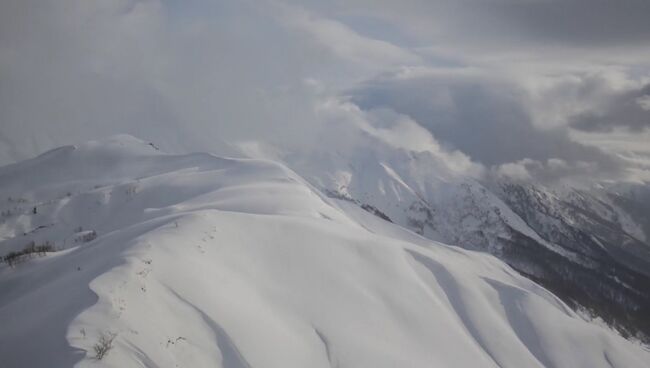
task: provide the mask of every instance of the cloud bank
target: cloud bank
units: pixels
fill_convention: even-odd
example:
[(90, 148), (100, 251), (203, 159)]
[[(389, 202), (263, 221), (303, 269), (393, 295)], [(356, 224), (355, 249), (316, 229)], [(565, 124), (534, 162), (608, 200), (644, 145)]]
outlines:
[(285, 151), (327, 147), (323, 132), (333, 129), (332, 142), (361, 130), (399, 150), (431, 151), (455, 169), (496, 173), (517, 179), (555, 181), (570, 179), (649, 179), (650, 133), (650, 27), (646, 15), (650, 13), (650, 4), (643, 0), (616, 2), (601, 0), (506, 0), (306, 1), (192, 0), (180, 2), (157, 0), (56, 1), (10, 0), (0, 3), (0, 165), (23, 159), (54, 147), (118, 133), (128, 133), (154, 141), (172, 153), (202, 150), (235, 155), (239, 142), (259, 141)]

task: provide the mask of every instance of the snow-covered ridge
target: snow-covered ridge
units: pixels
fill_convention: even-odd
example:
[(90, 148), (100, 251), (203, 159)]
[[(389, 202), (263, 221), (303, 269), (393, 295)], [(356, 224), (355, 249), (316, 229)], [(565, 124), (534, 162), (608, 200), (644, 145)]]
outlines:
[(286, 154), (282, 159), (293, 169), (333, 198), (344, 198), (430, 239), (492, 254), (554, 292), (575, 309), (583, 309), (604, 320), (623, 334), (650, 342), (650, 249), (646, 234), (650, 233), (650, 185), (585, 188), (567, 187), (547, 187), (533, 183), (518, 182), (498, 177), (469, 175), (457, 172), (439, 157), (428, 152), (416, 152), (390, 146), (373, 137), (364, 136), (353, 146)]
[[(0, 254), (21, 249), (25, 244), (49, 242), (59, 251), (26, 259), (12, 267), (0, 265), (0, 365), (4, 367), (100, 366), (131, 367), (501, 367), (644, 367), (650, 359), (650, 352), (601, 327), (585, 322), (548, 291), (524, 278), (496, 258), (433, 242), (363, 211), (353, 203), (327, 198), (286, 167), (270, 161), (225, 159), (203, 154), (176, 156), (164, 154), (151, 145), (126, 135), (74, 147), (65, 147), (24, 162), (0, 168), (0, 198), (3, 214), (0, 229)], [(115, 335), (113, 347), (100, 362), (92, 351), (102, 333)]]

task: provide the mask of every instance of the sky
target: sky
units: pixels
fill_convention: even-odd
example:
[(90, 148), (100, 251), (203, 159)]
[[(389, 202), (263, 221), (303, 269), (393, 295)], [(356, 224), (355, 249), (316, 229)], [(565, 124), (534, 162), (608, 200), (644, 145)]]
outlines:
[(650, 180), (650, 21), (650, 3), (646, 0), (329, 0), (186, 0), (5, 0), (0, 3), (0, 164), (12, 163), (56, 147), (125, 132), (155, 143), (171, 152), (207, 151), (232, 155), (243, 143), (262, 142), (283, 151), (329, 149), (355, 128), (369, 131), (399, 150), (432, 151), (456, 170), (481, 166), (480, 172), (517, 179), (551, 182), (570, 180)]

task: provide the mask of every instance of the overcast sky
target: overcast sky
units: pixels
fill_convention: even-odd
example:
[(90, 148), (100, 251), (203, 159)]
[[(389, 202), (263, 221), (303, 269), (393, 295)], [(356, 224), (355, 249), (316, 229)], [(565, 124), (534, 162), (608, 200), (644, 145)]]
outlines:
[(441, 154), (459, 155), (490, 172), (522, 179), (554, 180), (577, 176), (592, 179), (650, 179), (650, 1), (644, 0), (305, 0), (190, 0), (186, 1), (156, 0), (5, 0), (0, 3), (0, 165), (26, 158), (54, 147), (118, 133), (129, 133), (179, 152), (202, 150), (224, 152), (237, 142), (261, 141), (285, 149), (309, 149), (322, 144), (322, 129), (345, 129), (345, 124), (328, 125), (332, 118), (353, 123), (366, 120), (400, 136), (388, 139), (402, 149), (433, 150)]

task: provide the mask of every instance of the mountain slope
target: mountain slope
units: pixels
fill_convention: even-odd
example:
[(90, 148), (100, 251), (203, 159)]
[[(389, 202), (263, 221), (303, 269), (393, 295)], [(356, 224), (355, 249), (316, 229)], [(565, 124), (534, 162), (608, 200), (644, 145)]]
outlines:
[(622, 333), (650, 342), (650, 247), (645, 233), (650, 225), (646, 213), (650, 202), (649, 185), (618, 185), (588, 189), (564, 188), (548, 188), (538, 185), (510, 181), (503, 178), (480, 180), (473, 176), (457, 172), (438, 155), (426, 151), (414, 152), (396, 147), (367, 134), (357, 141), (357, 145), (340, 153), (334, 150), (288, 155), (284, 159), (287, 164), (331, 197), (357, 204), (380, 216), (433, 240), (490, 253), (507, 263), (521, 273), (545, 286), (573, 307), (603, 319)]
[[(271, 161), (223, 159), (203, 154), (170, 156), (134, 138), (121, 136), (80, 146), (58, 149), (28, 161), (0, 168), (0, 192), (3, 203), (0, 250), (4, 254), (30, 243), (50, 243), (58, 251), (20, 259), (14, 266), (0, 265), (0, 355), (3, 367), (99, 366), (132, 367), (429, 367), (433, 366), (536, 367), (644, 367), (650, 357), (648, 351), (599, 326), (584, 321), (551, 293), (518, 274), (494, 257), (432, 242), (364, 211), (349, 201), (325, 197), (290, 170)], [(94, 359), (93, 348), (101, 334), (115, 334), (113, 347), (101, 361)]]
[[(558, 245), (575, 256), (570, 258), (538, 254), (535, 262), (545, 265), (531, 274), (532, 278), (553, 290), (568, 302), (581, 306), (600, 316), (626, 334), (635, 335), (647, 341), (650, 333), (650, 245), (644, 241), (645, 237), (637, 223), (621, 208), (612, 201), (608, 190), (580, 190), (556, 191), (537, 186), (508, 183), (502, 183), (496, 193), (545, 240)], [(519, 244), (533, 243), (522, 239)]]

